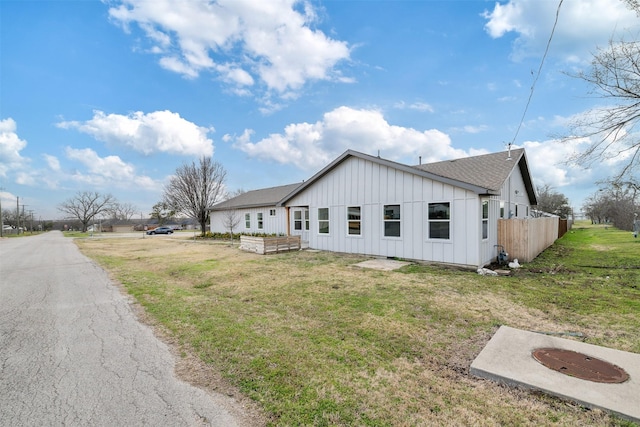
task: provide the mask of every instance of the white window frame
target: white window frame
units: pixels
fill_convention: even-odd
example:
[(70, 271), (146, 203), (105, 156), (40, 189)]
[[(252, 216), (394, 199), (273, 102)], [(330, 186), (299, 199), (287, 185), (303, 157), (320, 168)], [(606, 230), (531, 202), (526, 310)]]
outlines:
[[(432, 202), (428, 202), (427, 209), (427, 226), (428, 240), (437, 241), (450, 241), (452, 236), (451, 217), (451, 207), (453, 203), (450, 201), (436, 201)], [(448, 224), (448, 238), (436, 237), (431, 237), (431, 224), (444, 224), (444, 223)], [(431, 218), (431, 205), (444, 205), (444, 204), (448, 205), (448, 218)]]
[(302, 210), (294, 210), (294, 230), (297, 231), (302, 231), (303, 229), (303, 219)]
[(263, 217), (263, 213), (262, 212), (258, 212), (260, 213), (257, 213), (257, 228), (261, 231), (264, 227)]
[(269, 214), (272, 217), (276, 216), (276, 209), (270, 209)]
[(251, 214), (249, 213), (245, 213), (245, 227), (246, 229), (250, 229), (251, 227)]
[[(489, 220), (489, 200), (481, 200), (481, 231), (482, 235), (481, 236), (482, 240), (487, 240), (488, 238), (489, 231), (488, 227), (489, 223), (488, 218)], [(486, 207), (486, 212), (485, 210)]]
[[(322, 208), (318, 208), (318, 234), (327, 235), (331, 234), (330, 233), (330, 210), (327, 206)], [(321, 211), (326, 211), (326, 219), (321, 218)], [(325, 222), (326, 224), (326, 231), (321, 231), (325, 229), (324, 227)]]
[[(352, 205), (354, 206), (347, 206), (346, 210), (347, 230), (347, 237), (362, 237), (362, 206)], [(357, 209), (357, 219), (351, 217), (350, 209)], [(357, 233), (352, 233), (351, 224), (357, 224)]]
[[(391, 203), (383, 205), (383, 233), (382, 233), (385, 238), (402, 238), (402, 205), (399, 203)], [(387, 224), (392, 224), (394, 223), (398, 223), (398, 235), (387, 235)], [(388, 218), (389, 207), (395, 207), (396, 205), (398, 208), (398, 217)]]

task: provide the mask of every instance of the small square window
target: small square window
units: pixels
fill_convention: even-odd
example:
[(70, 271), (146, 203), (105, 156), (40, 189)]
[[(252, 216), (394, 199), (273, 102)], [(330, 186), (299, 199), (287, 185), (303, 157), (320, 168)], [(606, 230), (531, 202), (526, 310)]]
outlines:
[(269, 214), (269, 215), (273, 217), (274, 216), (276, 216), (276, 209), (270, 209)]

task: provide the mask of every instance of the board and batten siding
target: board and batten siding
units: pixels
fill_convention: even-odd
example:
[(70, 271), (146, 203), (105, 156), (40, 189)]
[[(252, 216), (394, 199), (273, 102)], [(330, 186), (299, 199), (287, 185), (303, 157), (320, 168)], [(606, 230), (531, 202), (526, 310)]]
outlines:
[[(309, 248), (340, 252), (402, 258), (474, 266), (480, 265), (482, 261), (480, 254), (481, 224), (481, 203), (479, 195), (467, 190), (357, 157), (349, 157), (307, 188), (287, 202), (287, 206), (309, 206), (310, 219)], [(428, 204), (434, 202), (450, 202), (451, 220), (449, 240), (428, 239)], [(401, 205), (401, 237), (384, 237), (383, 209), (385, 205)], [(359, 206), (361, 210), (361, 236), (348, 235), (347, 209), (351, 206)], [(329, 208), (330, 233), (318, 234), (318, 208)]]
[[(504, 203), (504, 218), (526, 218), (529, 213), (527, 208), (529, 205), (529, 201), (524, 181), (521, 172), (519, 168), (515, 168), (509, 177), (505, 181), (501, 188), (500, 194), (500, 198)], [(511, 211), (511, 217), (509, 214)]]
[[(238, 225), (234, 229), (234, 233), (253, 233), (276, 234), (287, 234), (287, 212), (285, 207), (266, 206), (266, 207), (238, 209), (234, 211), (239, 219)], [(225, 233), (229, 231), (225, 225), (226, 211), (211, 211), (211, 233)], [(263, 229), (258, 229), (258, 213), (263, 213)], [(250, 214), (250, 227), (246, 229), (245, 215)], [(270, 216), (270, 210), (276, 209), (276, 216)]]

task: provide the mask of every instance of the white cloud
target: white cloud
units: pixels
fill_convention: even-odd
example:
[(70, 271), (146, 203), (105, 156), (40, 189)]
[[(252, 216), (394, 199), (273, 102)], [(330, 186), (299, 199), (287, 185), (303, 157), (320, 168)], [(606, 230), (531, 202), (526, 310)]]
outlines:
[(247, 130), (239, 137), (224, 136), (224, 141), (232, 141), (235, 147), (256, 158), (275, 161), (282, 164), (292, 164), (304, 170), (315, 170), (323, 167), (347, 149), (351, 149), (374, 155), (380, 151), (381, 157), (411, 164), (418, 164), (418, 156), (422, 156), (423, 162), (437, 161), (449, 158), (463, 157), (469, 155), (465, 151), (452, 148), (449, 136), (437, 129), (419, 130), (389, 124), (378, 110), (355, 109), (343, 106), (324, 114), (323, 119), (315, 123), (296, 123), (286, 126), (283, 133), (273, 134), (255, 143), (251, 142), (253, 130)]
[(213, 155), (213, 141), (206, 136), (213, 128), (200, 127), (193, 123), (181, 118), (179, 114), (168, 111), (158, 111), (146, 114), (142, 112), (136, 112), (126, 116), (117, 114), (106, 114), (101, 111), (95, 111), (93, 118), (85, 122), (71, 121), (60, 122), (56, 126), (66, 129), (73, 128), (90, 135), (96, 139), (110, 144), (126, 146), (134, 150), (148, 155), (159, 152), (183, 155)]
[(435, 110), (430, 104), (422, 102), (416, 102), (408, 104), (402, 100), (394, 105), (394, 108), (402, 110), (406, 109), (433, 113)]
[(0, 176), (6, 177), (8, 172), (12, 170), (17, 170), (23, 168), (28, 162), (30, 160), (22, 156), (20, 152), (27, 146), (27, 141), (20, 139), (17, 133), (17, 126), (15, 121), (11, 118), (0, 120)]
[(618, 170), (624, 162), (624, 158), (609, 159), (599, 163), (594, 163), (588, 167), (581, 167), (571, 163), (570, 161), (576, 153), (581, 152), (591, 144), (590, 140), (583, 138), (564, 142), (555, 139), (543, 141), (527, 141), (522, 144), (526, 151), (535, 185), (549, 185), (569, 198), (573, 206), (579, 208), (587, 197), (595, 192), (597, 188), (596, 182), (610, 178), (613, 172)]
[[(588, 60), (597, 46), (604, 46), (616, 31), (632, 28), (637, 28), (638, 18), (634, 12), (626, 8), (624, 2), (607, 0), (565, 0), (562, 4), (551, 47), (551, 54), (559, 56), (566, 61), (572, 62)], [(484, 12), (484, 17), (488, 20), (484, 28), (491, 37), (498, 38), (510, 32), (518, 33), (513, 46), (513, 57), (517, 60), (527, 56), (540, 56), (545, 49), (555, 20), (558, 2), (534, 0), (511, 0), (506, 3), (496, 3), (493, 10)]]
[(131, 164), (124, 162), (119, 156), (111, 156), (101, 157), (93, 150), (89, 148), (81, 149), (75, 149), (68, 146), (65, 150), (67, 159), (78, 162), (86, 168), (86, 173), (77, 170), (72, 174), (71, 178), (77, 181), (101, 187), (115, 187), (129, 189), (133, 187), (137, 187), (145, 189), (157, 189), (160, 185), (147, 176), (140, 176), (136, 174), (135, 167)]
[(193, 78), (206, 71), (219, 73), (223, 81), (242, 87), (254, 85), (256, 79), (270, 91), (275, 91), (282, 95), (301, 88), (308, 80), (346, 80), (335, 68), (338, 62), (349, 59), (350, 51), (347, 43), (329, 38), (321, 31), (312, 27), (317, 23), (318, 17), (310, 3), (305, 1), (303, 10), (297, 7), (301, 2), (294, 0), (266, 1), (243, 0), (191, 1), (156, 0), (121, 0), (120, 5), (108, 9), (111, 19), (121, 24), (126, 31), (130, 31), (130, 25), (135, 22), (144, 32), (153, 46), (149, 51), (160, 53), (160, 66), (189, 78)]
[(59, 172), (61, 169), (60, 163), (57, 157), (50, 155), (46, 154), (42, 154), (49, 167), (52, 171)]

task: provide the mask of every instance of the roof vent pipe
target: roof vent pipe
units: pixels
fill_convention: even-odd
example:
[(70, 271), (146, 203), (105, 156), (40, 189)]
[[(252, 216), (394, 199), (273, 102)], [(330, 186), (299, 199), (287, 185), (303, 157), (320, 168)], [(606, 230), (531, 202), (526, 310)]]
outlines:
[(422, 156), (419, 156), (419, 165), (423, 164), (422, 163)]

